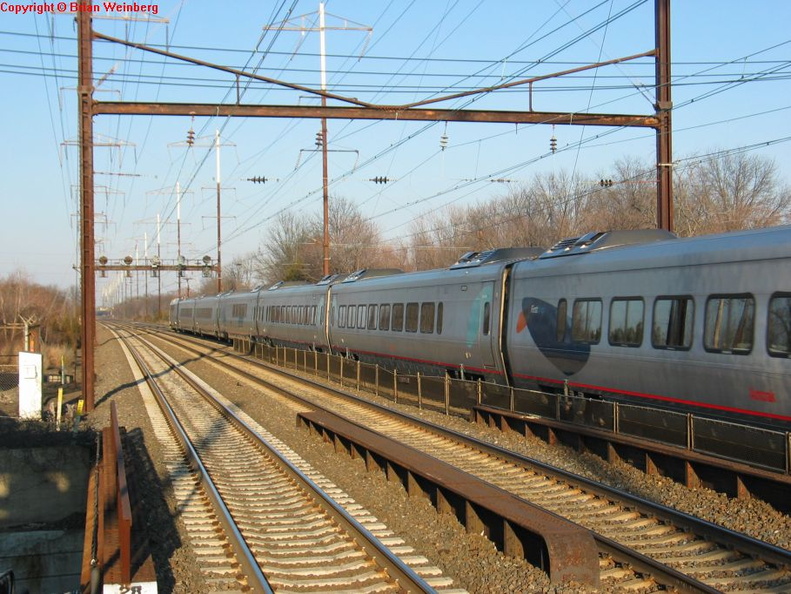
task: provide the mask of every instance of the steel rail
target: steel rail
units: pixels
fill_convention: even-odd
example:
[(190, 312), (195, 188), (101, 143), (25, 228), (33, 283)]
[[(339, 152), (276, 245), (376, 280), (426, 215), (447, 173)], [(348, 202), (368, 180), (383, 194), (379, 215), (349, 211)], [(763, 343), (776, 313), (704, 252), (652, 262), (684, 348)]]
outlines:
[(343, 529), (349, 533), (363, 550), (383, 568), (394, 581), (406, 592), (433, 592), (434, 590), (429, 584), (384, 545), (342, 507), (321, 489), (318, 485), (291, 462), (282, 457), (274, 446), (270, 444), (234, 412), (215, 399), (202, 385), (182, 369), (166, 354), (149, 342), (139, 339), (173, 371), (225, 417), (241, 432), (268, 451), (281, 467), (304, 489), (312, 494), (316, 499), (316, 503), (340, 524)]
[(149, 368), (142, 358), (126, 337), (119, 335), (136, 362), (144, 376), (147, 384), (152, 391), (172, 431), (180, 443), (191, 466), (198, 475), (199, 481), (212, 503), (221, 524), (247, 579), (248, 584), (254, 591), (269, 594), (274, 592), (240, 531), (236, 525), (230, 512), (221, 497), (188, 437)]
[[(484, 452), (513, 463), (530, 466), (563, 481), (576, 483), (590, 492), (603, 497), (616, 497), (626, 503), (682, 528), (711, 540), (737, 549), (743, 553), (759, 557), (765, 561), (786, 567), (791, 567), (791, 551), (770, 544), (749, 536), (600, 483), (478, 439), (454, 431), (412, 415), (367, 400), (309, 377), (305, 377), (245, 356), (234, 354), (238, 358), (293, 380), (300, 381), (417, 426), (434, 433), (479, 449)], [(618, 559), (643, 568), (664, 584), (686, 592), (700, 592), (711, 593), (719, 591), (702, 582), (599, 534), (594, 534), (600, 549)], [(212, 359), (213, 363), (220, 365), (268, 389), (313, 407), (317, 404), (310, 400), (218, 359)], [(179, 346), (198, 353), (195, 349)]]

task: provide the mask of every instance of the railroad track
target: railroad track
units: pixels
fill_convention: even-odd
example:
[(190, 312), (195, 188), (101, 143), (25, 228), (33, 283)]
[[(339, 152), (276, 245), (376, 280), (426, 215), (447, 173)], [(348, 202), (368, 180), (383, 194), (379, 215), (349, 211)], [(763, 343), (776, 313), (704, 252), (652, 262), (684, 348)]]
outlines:
[[(217, 394), (157, 348), (138, 337), (126, 336), (122, 339), (152, 385), (151, 377), (158, 378), (153, 388), (159, 405), (146, 401), (158, 439), (167, 446), (167, 462), (182, 518), (209, 589), (223, 591), (400, 592), (463, 592), (452, 588), (452, 581), (417, 555), (374, 517), (311, 468), (290, 449)], [(180, 445), (172, 438), (171, 431), (182, 436)]]
[[(688, 591), (791, 592), (791, 554), (787, 551), (604, 486), (455, 433), (364, 402), (310, 380), (305, 380), (266, 366), (267, 373), (278, 373), (278, 389), (290, 393), (293, 398), (306, 399), (315, 407), (323, 407), (360, 425), (375, 428), (377, 433), (431, 455), (522, 498), (586, 527), (595, 533), (602, 553), (602, 584), (650, 588), (651, 577), (646, 581), (640, 575), (647, 574), (662, 582), (664, 572), (673, 577), (673, 587), (679, 587), (679, 578), (688, 584), (679, 588)], [(343, 397), (333, 399), (309, 397), (300, 385), (305, 382)], [(267, 383), (257, 377), (262, 372), (242, 372), (255, 381)], [(638, 568), (638, 573), (627, 570), (626, 565)]]

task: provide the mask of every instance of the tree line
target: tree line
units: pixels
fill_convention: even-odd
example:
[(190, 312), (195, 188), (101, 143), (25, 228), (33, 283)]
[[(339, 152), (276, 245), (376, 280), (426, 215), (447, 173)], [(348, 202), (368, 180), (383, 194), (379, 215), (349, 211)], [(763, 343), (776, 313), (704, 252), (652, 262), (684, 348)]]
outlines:
[[(632, 159), (617, 162), (612, 169), (589, 178), (563, 171), (537, 174), (519, 186), (512, 185), (505, 194), (491, 196), (474, 205), (444, 208), (418, 218), (400, 241), (384, 243), (380, 229), (363, 215), (355, 205), (343, 196), (330, 196), (331, 271), (348, 273), (361, 268), (398, 268), (408, 271), (451, 266), (464, 252), (514, 246), (550, 246), (561, 239), (596, 230), (652, 228), (656, 226), (656, 168)], [(791, 188), (781, 183), (775, 163), (762, 157), (743, 154), (727, 154), (715, 159), (687, 159), (674, 170), (674, 231), (681, 237), (771, 226), (791, 222)], [(268, 285), (281, 280), (317, 281), (321, 277), (322, 261), (323, 222), (320, 216), (304, 216), (288, 210), (280, 215), (257, 251), (237, 259), (223, 271), (227, 288), (250, 288), (257, 284)]]
[(53, 286), (46, 286), (34, 282), (25, 273), (18, 271), (0, 279), (0, 356), (4, 363), (24, 348), (25, 323), (30, 331), (31, 349), (45, 354), (45, 365), (57, 367), (62, 363), (71, 366), (75, 357), (75, 349), (79, 342), (80, 331), (79, 304), (75, 290), (66, 290)]

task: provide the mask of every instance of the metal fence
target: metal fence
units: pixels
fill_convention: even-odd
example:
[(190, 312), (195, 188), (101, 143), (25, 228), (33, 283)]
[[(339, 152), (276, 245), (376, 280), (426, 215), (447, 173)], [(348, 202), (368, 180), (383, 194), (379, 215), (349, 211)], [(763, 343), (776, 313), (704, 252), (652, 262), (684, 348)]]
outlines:
[(338, 383), (344, 387), (370, 392), (394, 402), (467, 418), (475, 405), (483, 405), (523, 414), (560, 421), (684, 448), (693, 451), (739, 461), (758, 467), (791, 474), (791, 432), (776, 431), (699, 417), (688, 413), (674, 412), (617, 402), (510, 388), (499, 384), (455, 379), (448, 376), (433, 376), (404, 374), (344, 357), (292, 348), (256, 344), (252, 350), (248, 341), (234, 342), (237, 350), (254, 353), (256, 357), (276, 365), (310, 374)]
[(0, 364), (0, 391), (5, 391), (15, 389), (18, 387), (18, 364)]

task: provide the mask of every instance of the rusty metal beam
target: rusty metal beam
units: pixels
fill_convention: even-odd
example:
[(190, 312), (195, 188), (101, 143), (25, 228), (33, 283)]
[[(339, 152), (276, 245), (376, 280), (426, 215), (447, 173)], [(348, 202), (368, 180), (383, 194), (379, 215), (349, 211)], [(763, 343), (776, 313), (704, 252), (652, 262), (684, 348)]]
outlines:
[(579, 125), (594, 126), (622, 126), (656, 128), (660, 127), (660, 118), (656, 115), (605, 114), (522, 111), (417, 109), (386, 106), (362, 107), (272, 105), (179, 103), (126, 102), (94, 102), (94, 114), (185, 116), (221, 116), (320, 119), (340, 119), (477, 122), (486, 123)]
[(207, 266), (201, 265), (194, 265), (186, 264), (181, 266), (175, 265), (161, 265), (154, 267), (151, 265), (135, 265), (115, 264), (109, 264), (105, 265), (97, 264), (95, 268), (95, 272), (124, 271), (148, 272), (153, 271), (200, 271), (209, 270), (217, 273), (218, 269), (216, 265)]

